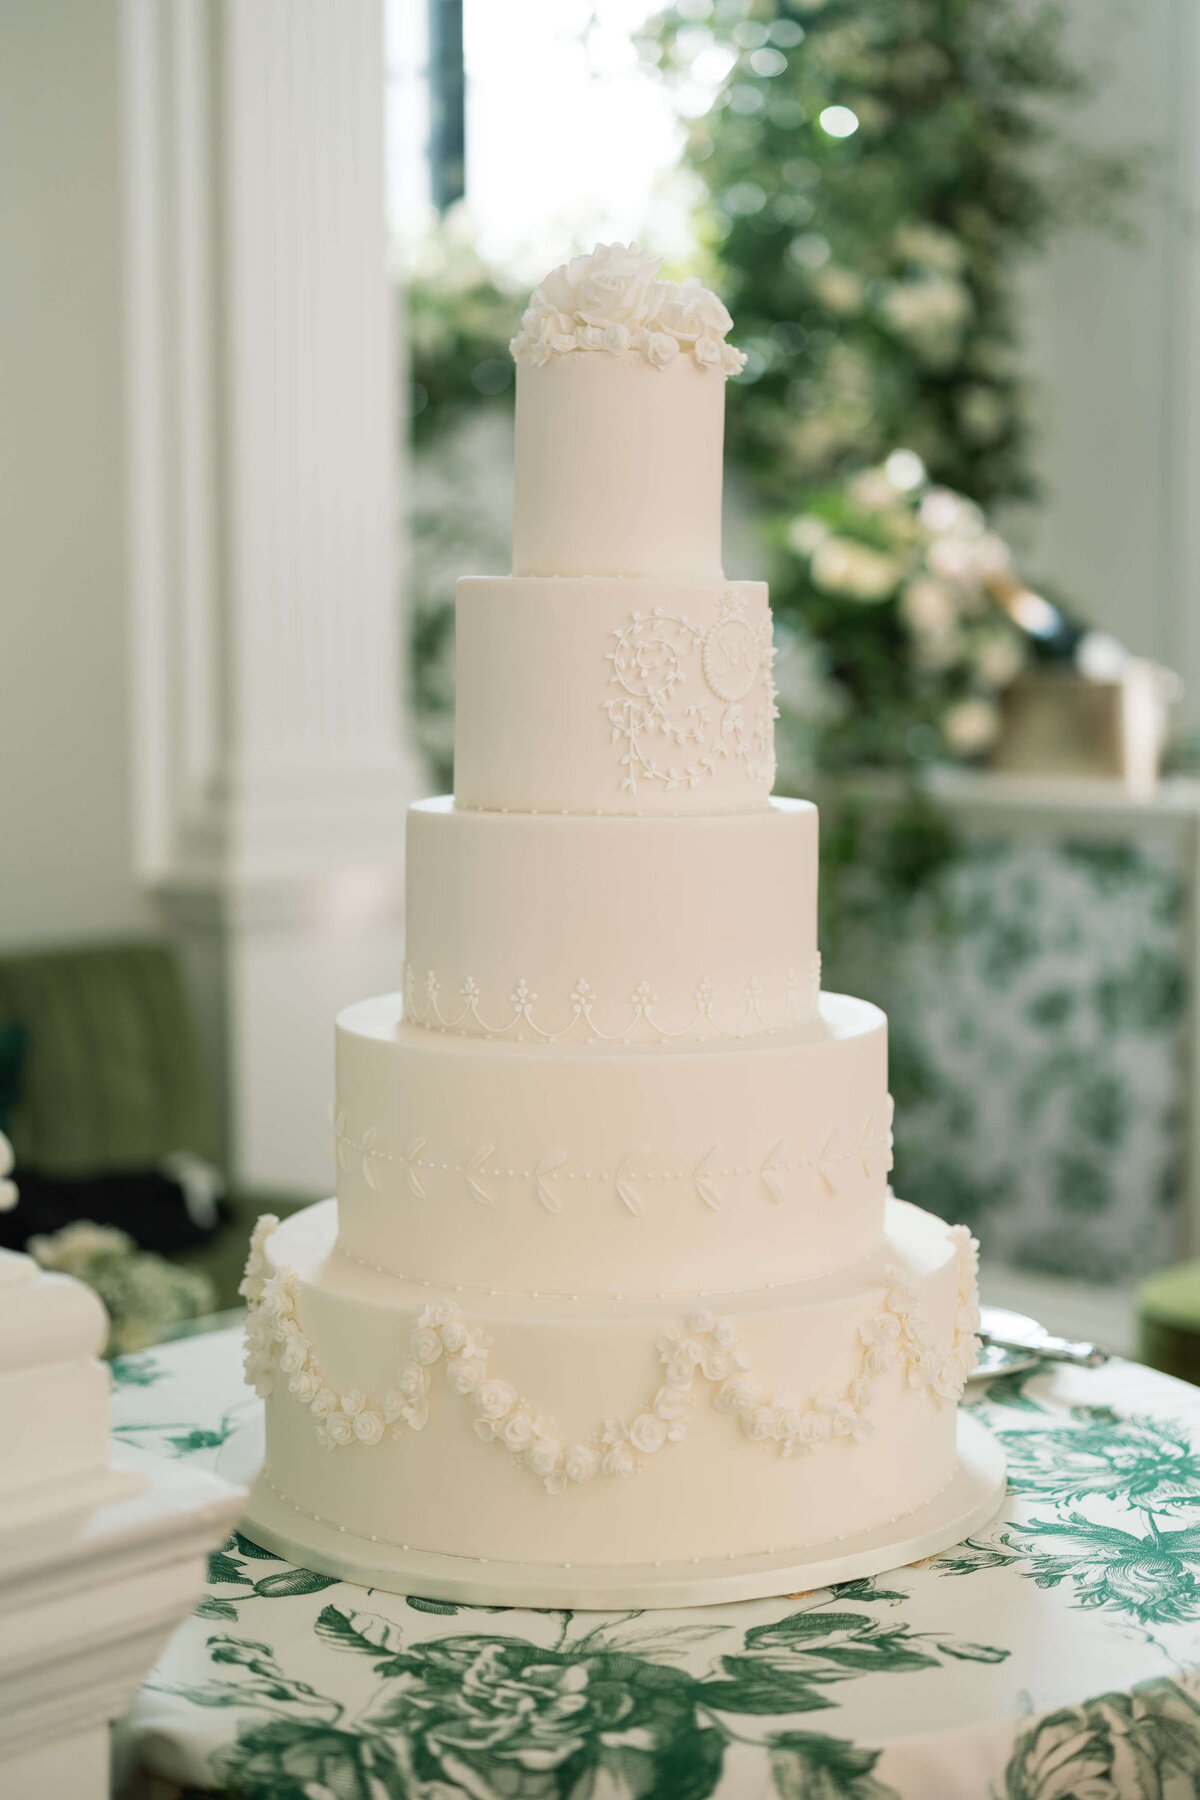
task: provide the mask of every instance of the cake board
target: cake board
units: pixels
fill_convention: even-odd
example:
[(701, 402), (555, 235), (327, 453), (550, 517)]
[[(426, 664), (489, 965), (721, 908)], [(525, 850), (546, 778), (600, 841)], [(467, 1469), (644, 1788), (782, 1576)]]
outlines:
[(897, 1521), (867, 1533), (795, 1551), (657, 1565), (623, 1566), (508, 1564), (421, 1551), (368, 1539), (303, 1511), (275, 1492), (262, 1477), (262, 1419), (249, 1420), (230, 1440), (221, 1473), (252, 1487), (240, 1529), (255, 1542), (294, 1564), (368, 1588), (468, 1604), (585, 1610), (684, 1607), (728, 1603), (812, 1590), (840, 1582), (873, 1576), (946, 1551), (992, 1520), (1006, 1492), (1006, 1460), (1001, 1446), (979, 1421), (963, 1412), (958, 1419), (958, 1460), (955, 1475), (934, 1499)]

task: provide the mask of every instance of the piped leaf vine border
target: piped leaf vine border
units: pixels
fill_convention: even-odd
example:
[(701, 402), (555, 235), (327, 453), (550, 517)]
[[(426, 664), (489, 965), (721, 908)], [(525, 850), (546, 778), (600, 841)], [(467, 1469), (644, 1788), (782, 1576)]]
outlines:
[(563, 1182), (609, 1183), (622, 1206), (635, 1217), (645, 1212), (644, 1182), (692, 1184), (697, 1198), (710, 1210), (719, 1210), (726, 1195), (718, 1184), (753, 1176), (760, 1184), (770, 1202), (780, 1206), (786, 1202), (785, 1175), (815, 1173), (821, 1194), (831, 1197), (838, 1192), (837, 1177), (854, 1164), (868, 1180), (892, 1167), (891, 1099), (889, 1095), (882, 1119), (869, 1112), (859, 1124), (831, 1127), (815, 1155), (795, 1157), (788, 1138), (778, 1138), (755, 1163), (730, 1164), (722, 1160), (720, 1142), (710, 1145), (694, 1164), (682, 1169), (646, 1169), (654, 1153), (651, 1145), (637, 1144), (612, 1168), (586, 1169), (573, 1167), (567, 1150), (551, 1146), (528, 1167), (507, 1166), (494, 1141), (484, 1140), (461, 1160), (440, 1159), (424, 1137), (413, 1137), (402, 1151), (387, 1150), (377, 1126), (366, 1127), (357, 1139), (350, 1134), (347, 1111), (337, 1108), (332, 1119), (338, 1165), (347, 1172), (357, 1165), (368, 1188), (379, 1189), (382, 1164), (396, 1169), (409, 1196), (421, 1202), (429, 1197), (427, 1184), (432, 1176), (447, 1175), (461, 1179), (470, 1198), (482, 1206), (495, 1204), (494, 1184), (516, 1182), (527, 1185), (544, 1210), (554, 1215), (563, 1212)]

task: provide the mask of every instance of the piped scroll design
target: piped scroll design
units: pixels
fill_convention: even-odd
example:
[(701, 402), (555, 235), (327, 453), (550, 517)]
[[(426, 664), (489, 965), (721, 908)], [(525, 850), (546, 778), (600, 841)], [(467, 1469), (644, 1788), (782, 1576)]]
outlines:
[[(479, 983), (469, 975), (457, 989), (457, 1003), (443, 999), (447, 984), (433, 969), (421, 974), (408, 962), (404, 968), (404, 1022), (440, 1032), (464, 1032), (482, 1037), (559, 1042), (573, 1037), (577, 1041), (630, 1043), (648, 1041), (736, 1039), (773, 1033), (811, 1020), (819, 1007), (820, 957), (815, 955), (804, 976), (792, 970), (771, 985), (756, 976), (748, 977), (736, 1001), (718, 993), (712, 981), (702, 978), (691, 997), (691, 1014), (681, 1016), (680, 1004), (663, 1006), (648, 980), (640, 981), (628, 998), (624, 1016), (610, 998), (601, 995), (581, 976), (564, 1001), (561, 996), (549, 1008), (555, 1023), (547, 1024), (545, 1011), (538, 1011), (539, 996), (527, 979), (519, 979), (507, 997), (507, 1014), (495, 996), (485, 997)], [(606, 1029), (601, 1021), (618, 1020), (616, 1029)]]
[[(613, 632), (611, 684), (619, 691), (603, 703), (614, 745), (621, 745), (621, 792), (635, 796), (641, 784), (658, 784), (667, 792), (696, 787), (731, 758), (743, 764), (747, 779), (769, 790), (774, 780), (773, 722), (777, 715), (772, 667), (775, 653), (769, 612), (752, 621), (743, 595), (731, 588), (722, 595), (714, 621), (704, 632), (683, 615), (656, 608), (650, 614), (632, 613), (627, 623)], [(659, 745), (673, 746), (678, 755), (660, 751)]]
[(241, 1291), (247, 1302), (245, 1378), (264, 1399), (272, 1392), (277, 1374), (286, 1377), (289, 1393), (313, 1414), (318, 1440), (330, 1451), (355, 1443), (371, 1446), (422, 1429), (428, 1421), (433, 1368), (441, 1363), (449, 1389), (471, 1405), (474, 1432), (485, 1442), (498, 1444), (553, 1495), (601, 1478), (628, 1478), (642, 1469), (645, 1458), (686, 1437), (700, 1382), (707, 1383), (715, 1410), (736, 1418), (746, 1439), (787, 1456), (814, 1453), (837, 1439), (861, 1440), (872, 1430), (871, 1407), (879, 1378), (898, 1368), (937, 1403), (958, 1401), (978, 1352), (977, 1245), (964, 1226), (951, 1228), (956, 1260), (956, 1308), (950, 1348), (940, 1351), (920, 1310), (917, 1289), (902, 1269), (889, 1264), (882, 1302), (859, 1326), (859, 1371), (840, 1393), (821, 1392), (803, 1405), (767, 1393), (751, 1372), (750, 1360), (732, 1321), (702, 1309), (666, 1326), (655, 1345), (665, 1379), (631, 1417), (606, 1419), (585, 1440), (565, 1442), (553, 1417), (539, 1409), (490, 1368), (491, 1339), (464, 1320), (455, 1302), (440, 1301), (423, 1309), (409, 1338), (408, 1359), (397, 1372), (396, 1385), (374, 1400), (360, 1390), (338, 1391), (325, 1379), (297, 1316), (297, 1278), (292, 1270), (269, 1274), (264, 1247), (279, 1220), (267, 1214), (256, 1225)]
[(440, 1157), (423, 1136), (414, 1138), (396, 1152), (387, 1149), (377, 1126), (367, 1127), (357, 1139), (350, 1134), (345, 1110), (335, 1113), (334, 1130), (338, 1164), (347, 1171), (359, 1168), (368, 1187), (378, 1191), (382, 1166), (394, 1166), (406, 1193), (415, 1200), (426, 1200), (430, 1176), (450, 1176), (462, 1181), (462, 1191), (479, 1205), (494, 1205), (498, 1193), (511, 1193), (513, 1184), (523, 1185), (549, 1214), (562, 1213), (566, 1183), (607, 1184), (622, 1207), (636, 1217), (644, 1213), (649, 1185), (684, 1184), (708, 1210), (719, 1210), (728, 1195), (728, 1182), (752, 1179), (769, 1203), (783, 1205), (795, 1187), (785, 1179), (793, 1175), (814, 1178), (821, 1195), (836, 1195), (842, 1177), (858, 1169), (867, 1180), (888, 1172), (892, 1167), (891, 1100), (884, 1115), (868, 1114), (860, 1122), (832, 1128), (812, 1155), (795, 1154), (786, 1136), (776, 1139), (755, 1162), (730, 1162), (722, 1156), (720, 1142), (709, 1145), (696, 1161), (683, 1167), (655, 1166), (652, 1145), (634, 1145), (612, 1168), (579, 1168), (566, 1149), (550, 1146), (528, 1167), (509, 1166), (492, 1141), (482, 1141), (458, 1161)]

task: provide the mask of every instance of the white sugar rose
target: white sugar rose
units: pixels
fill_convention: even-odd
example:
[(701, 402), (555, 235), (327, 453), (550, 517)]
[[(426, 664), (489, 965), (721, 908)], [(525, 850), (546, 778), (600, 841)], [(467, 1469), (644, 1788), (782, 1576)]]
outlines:
[(409, 1351), (413, 1359), (420, 1364), (431, 1365), (437, 1362), (442, 1355), (443, 1347), (438, 1331), (429, 1326), (418, 1326), (412, 1333), (409, 1340)]
[(349, 1417), (353, 1418), (364, 1409), (366, 1402), (366, 1395), (361, 1390), (350, 1390), (341, 1397), (341, 1408)]
[(383, 1438), (385, 1423), (384, 1416), (380, 1411), (373, 1409), (365, 1409), (357, 1414), (354, 1419), (354, 1434), (358, 1441), (368, 1445), (376, 1444)]
[(776, 1418), (774, 1408), (764, 1403), (750, 1408), (741, 1414), (742, 1429), (751, 1440), (760, 1442), (772, 1439), (776, 1432)]
[(446, 1300), (429, 1304), (424, 1308), (418, 1320), (418, 1326), (440, 1328), (456, 1319), (458, 1309), (454, 1302)]
[(630, 344), (630, 332), (625, 324), (615, 321), (602, 329), (602, 348), (612, 355), (619, 355), (628, 349)]
[(475, 1392), (486, 1375), (486, 1364), (482, 1359), (465, 1356), (459, 1356), (449, 1362), (446, 1371), (448, 1382), (455, 1393), (465, 1395)]
[(453, 1353), (460, 1351), (467, 1339), (468, 1333), (467, 1327), (459, 1319), (452, 1319), (441, 1327), (440, 1334), (443, 1345), (446, 1351)]
[(271, 1396), (274, 1390), (274, 1376), (270, 1363), (248, 1360), (245, 1367), (246, 1378), (258, 1397), (265, 1400)]
[(306, 1367), (312, 1344), (305, 1338), (297, 1333), (290, 1336), (283, 1347), (280, 1358), (280, 1368), (283, 1373), (290, 1375), (300, 1372)]
[(306, 1368), (297, 1371), (290, 1377), (288, 1385), (290, 1393), (302, 1404), (310, 1406), (319, 1388), (319, 1382), (310, 1370)]
[(575, 314), (579, 269), (590, 259), (578, 256), (569, 263), (558, 266), (549, 273), (533, 292), (527, 313), (557, 315), (568, 320)]
[(431, 1381), (429, 1369), (419, 1364), (410, 1363), (398, 1372), (397, 1384), (401, 1393), (408, 1398), (413, 1399), (421, 1398), (429, 1392)]
[(665, 1421), (672, 1421), (683, 1417), (687, 1410), (688, 1398), (686, 1392), (666, 1384), (658, 1390), (654, 1397), (653, 1410), (657, 1417)]
[(582, 323), (603, 326), (614, 323), (647, 325), (652, 322), (661, 299), (661, 288), (655, 279), (659, 264), (648, 257), (635, 245), (600, 245), (590, 256), (573, 259), (567, 270), (568, 277), (575, 289), (575, 314)]
[(259, 1303), (268, 1317), (277, 1318), (289, 1317), (294, 1311), (294, 1299), (290, 1279), (283, 1275), (276, 1275), (264, 1280)]
[(932, 1381), (934, 1392), (940, 1399), (957, 1400), (965, 1383), (964, 1371), (959, 1363), (952, 1357), (945, 1357), (938, 1362)]
[(485, 1419), (498, 1420), (507, 1416), (515, 1405), (517, 1397), (515, 1389), (507, 1382), (496, 1378), (481, 1383), (475, 1391), (475, 1405), (478, 1413)]
[(533, 1419), (525, 1409), (514, 1413), (506, 1419), (502, 1428), (502, 1437), (507, 1448), (515, 1452), (521, 1452), (528, 1448), (534, 1437)]
[(555, 1471), (559, 1466), (562, 1455), (561, 1447), (555, 1439), (542, 1438), (534, 1441), (525, 1454), (526, 1465), (536, 1474), (544, 1477)]
[(655, 331), (649, 334), (646, 346), (646, 355), (652, 366), (661, 369), (666, 367), (675, 360), (679, 353), (679, 342), (667, 333)]
[(663, 300), (656, 315), (655, 322), (659, 330), (670, 333), (683, 343), (692, 343), (703, 337), (719, 339), (732, 328), (732, 319), (719, 298), (705, 288), (696, 276), (681, 283), (667, 283)]
[(429, 1412), (427, 1400), (405, 1400), (402, 1416), (405, 1422), (411, 1429), (419, 1431), (423, 1429), (428, 1422)]
[(704, 1377), (713, 1382), (722, 1382), (733, 1373), (735, 1365), (732, 1354), (727, 1350), (714, 1346), (707, 1349), (702, 1361), (701, 1366)]
[(579, 1484), (583, 1484), (593, 1479), (599, 1471), (600, 1459), (596, 1451), (589, 1446), (581, 1444), (571, 1445), (566, 1451), (564, 1458), (564, 1471), (569, 1480)]
[(606, 332), (604, 328), (595, 325), (579, 326), (575, 333), (575, 339), (577, 346), (581, 349), (589, 351), (598, 351), (605, 348)]
[(605, 1452), (601, 1466), (606, 1475), (628, 1478), (634, 1473), (635, 1460), (631, 1450), (627, 1444), (615, 1444)]
[(344, 1446), (353, 1441), (355, 1434), (354, 1420), (344, 1412), (338, 1411), (331, 1414), (326, 1422), (326, 1430), (331, 1441), (334, 1445)]
[(644, 1453), (652, 1453), (660, 1449), (666, 1440), (666, 1426), (662, 1420), (651, 1413), (643, 1413), (635, 1418), (630, 1429), (630, 1438), (635, 1448)]
[(830, 1436), (830, 1420), (826, 1414), (812, 1410), (805, 1413), (799, 1418), (794, 1435), (799, 1444), (808, 1449), (816, 1449), (827, 1443)]
[(818, 1394), (817, 1402), (819, 1409), (828, 1417), (833, 1434), (839, 1436), (853, 1436), (857, 1430), (860, 1421), (855, 1409), (845, 1400), (838, 1397)]
[(328, 1386), (321, 1386), (312, 1400), (312, 1412), (319, 1418), (328, 1418), (338, 1410), (338, 1397)]
[(695, 361), (702, 368), (719, 367), (723, 360), (723, 346), (720, 340), (707, 334), (696, 339), (692, 347), (692, 354)]
[(719, 1410), (736, 1414), (746, 1413), (756, 1402), (757, 1394), (753, 1385), (742, 1376), (732, 1376), (723, 1383), (714, 1398), (714, 1404)]

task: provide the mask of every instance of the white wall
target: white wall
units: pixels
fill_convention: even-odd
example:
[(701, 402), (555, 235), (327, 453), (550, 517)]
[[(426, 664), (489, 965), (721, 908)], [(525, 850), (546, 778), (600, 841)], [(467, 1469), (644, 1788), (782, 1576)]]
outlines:
[(117, 147), (117, 35), (113, 0), (5, 0), (0, 10), (0, 481), (0, 948), (129, 933), (150, 923), (150, 910), (133, 867), (127, 714), (121, 373), (121, 196)]
[(1038, 387), (1038, 461), (1044, 504), (1021, 521), (1025, 567), (1031, 578), (1055, 582), (1083, 616), (1112, 631), (1137, 651), (1176, 667), (1185, 677), (1184, 721), (1200, 724), (1200, 513), (1192, 499), (1200, 469), (1200, 250), (1197, 238), (1200, 180), (1195, 111), (1200, 70), (1200, 20), (1195, 0), (1072, 0), (1074, 52), (1097, 72), (1097, 93), (1083, 108), (1062, 110), (1062, 126), (1081, 143), (1150, 152), (1143, 186), (1128, 211), (1134, 234), (1126, 240), (1079, 229), (1059, 237), (1027, 282), (1029, 351)]
[(94, 939), (143, 929), (173, 935), (190, 970), (218, 1090), (226, 1095), (233, 1171), (251, 1181), (327, 1192), (333, 1013), (341, 1004), (400, 985), (405, 807), (416, 783), (402, 720), (394, 401), (396, 382), (384, 193), (382, 0), (0, 0), (0, 179), (3, 183), (0, 436), (7, 463), (0, 482), (0, 947)]

